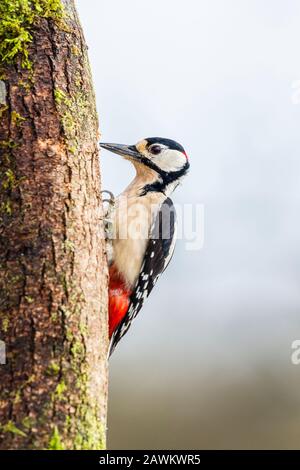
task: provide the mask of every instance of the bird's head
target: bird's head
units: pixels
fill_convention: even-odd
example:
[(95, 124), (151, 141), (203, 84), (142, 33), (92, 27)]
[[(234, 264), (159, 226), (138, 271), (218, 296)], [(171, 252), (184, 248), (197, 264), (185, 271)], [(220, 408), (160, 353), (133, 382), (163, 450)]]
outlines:
[(156, 137), (150, 137), (143, 140), (134, 145), (128, 145), (105, 143), (100, 143), (101, 147), (115, 153), (120, 155), (129, 160), (136, 165), (141, 165), (147, 167), (157, 174), (157, 181), (148, 186), (147, 191), (159, 191), (164, 192), (168, 188), (168, 193), (176, 187), (187, 172), (190, 166), (187, 155), (183, 147), (178, 143), (171, 139)]

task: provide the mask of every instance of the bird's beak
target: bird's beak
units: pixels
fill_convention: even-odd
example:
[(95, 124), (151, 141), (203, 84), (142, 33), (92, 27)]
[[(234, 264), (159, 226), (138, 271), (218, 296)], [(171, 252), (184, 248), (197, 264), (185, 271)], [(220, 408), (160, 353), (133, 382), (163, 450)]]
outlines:
[(137, 150), (135, 146), (130, 146), (119, 144), (104, 143), (100, 143), (100, 147), (127, 158), (135, 160), (140, 160), (141, 156), (139, 152)]

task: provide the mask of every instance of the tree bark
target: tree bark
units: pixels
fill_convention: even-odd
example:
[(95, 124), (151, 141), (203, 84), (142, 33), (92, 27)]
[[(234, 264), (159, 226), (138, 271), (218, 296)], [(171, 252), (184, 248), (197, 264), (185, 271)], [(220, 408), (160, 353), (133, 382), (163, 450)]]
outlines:
[(107, 385), (107, 356), (108, 341), (107, 318), (107, 267), (103, 233), (98, 152), (98, 121), (86, 46), (76, 12), (73, 0), (1, 0), (0, 15), (6, 19), (0, 27), (0, 119), (0, 316), (0, 339), (6, 344), (6, 365), (0, 365), (0, 449), (105, 449)]

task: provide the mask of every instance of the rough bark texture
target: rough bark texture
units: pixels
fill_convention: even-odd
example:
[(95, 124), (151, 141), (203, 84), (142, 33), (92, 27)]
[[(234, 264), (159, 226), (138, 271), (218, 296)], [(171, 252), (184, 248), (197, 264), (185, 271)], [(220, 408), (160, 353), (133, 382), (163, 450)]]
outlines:
[[(2, 50), (0, 80), (0, 178), (0, 339), (5, 341), (7, 353), (6, 365), (0, 365), (0, 449), (100, 449), (105, 448), (107, 384), (107, 269), (104, 249), (98, 153), (98, 122), (86, 47), (73, 0), (63, 0), (64, 12), (60, 12), (60, 0), (13, 0), (11, 8), (23, 15), (20, 21), (32, 38), (22, 43), (17, 55), (9, 48), (12, 43), (7, 41), (8, 54)], [(7, 33), (9, 38), (15, 32), (8, 29)], [(3, 0), (8, 8), (11, 1)], [(30, 10), (24, 10), (24, 1)], [(34, 10), (34, 19), (28, 17)]]

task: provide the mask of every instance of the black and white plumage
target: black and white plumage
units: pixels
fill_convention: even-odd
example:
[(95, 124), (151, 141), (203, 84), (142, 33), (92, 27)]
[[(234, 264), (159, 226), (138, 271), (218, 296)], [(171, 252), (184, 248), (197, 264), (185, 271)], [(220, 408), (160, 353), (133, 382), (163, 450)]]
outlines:
[(134, 290), (130, 297), (130, 303), (127, 314), (120, 323), (111, 337), (109, 354), (112, 354), (117, 344), (126, 333), (142, 307), (144, 302), (151, 292), (158, 279), (167, 267), (173, 255), (175, 247), (177, 226), (175, 209), (172, 200), (167, 197), (161, 206), (154, 223), (152, 227), (144, 259), (141, 270), (135, 285)]
[[(189, 169), (189, 163), (188, 158), (182, 146), (173, 140), (155, 137), (145, 139), (132, 146), (116, 144), (101, 144), (101, 147), (118, 154), (131, 161), (136, 170), (136, 177), (120, 196), (116, 199), (115, 206), (110, 222), (115, 235), (111, 241), (112, 246), (110, 264), (109, 311), (110, 355), (120, 340), (128, 330), (153, 288), (159, 277), (166, 268), (170, 261), (174, 251), (176, 239), (176, 219), (174, 206), (169, 196), (176, 188)], [(141, 229), (142, 237), (136, 238), (130, 229), (124, 238), (124, 229), (127, 225)]]

